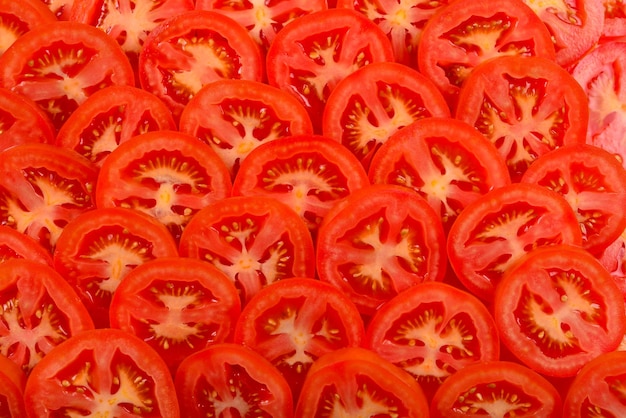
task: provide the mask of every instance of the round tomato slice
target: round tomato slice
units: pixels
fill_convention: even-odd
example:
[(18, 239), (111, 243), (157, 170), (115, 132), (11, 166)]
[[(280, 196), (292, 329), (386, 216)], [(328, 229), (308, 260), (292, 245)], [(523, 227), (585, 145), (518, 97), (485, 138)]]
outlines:
[(333, 207), (320, 228), (317, 243), (317, 268), (320, 279), (336, 286), (346, 292), (364, 315), (371, 315), (382, 304), (413, 285), (426, 281), (442, 281), (445, 274), (446, 266), (444, 230), (439, 216), (418, 193), (403, 186), (391, 185), (372, 185), (356, 191)]
[(175, 383), (181, 408), (181, 414), (189, 418), (217, 416), (226, 416), (230, 412), (234, 416), (245, 418), (261, 417), (266, 418), (276, 417), (285, 418), (293, 418), (293, 404), (292, 395), (287, 381), (271, 363), (258, 353), (239, 344), (217, 343), (187, 357), (180, 365), (175, 376)]
[(0, 30), (2, 33), (0, 40), (0, 56), (12, 45), (15, 40), (33, 28), (39, 25), (56, 21), (56, 17), (48, 7), (40, 0), (20, 0), (19, 2), (12, 0), (0, 0)]
[(295, 416), (303, 418), (332, 417), (390, 417), (425, 418), (429, 416), (427, 401), (419, 385), (406, 373), (369, 350), (350, 347), (337, 350), (327, 354), (316, 361), (306, 378), (301, 395), (296, 405)]
[(175, 257), (178, 253), (177, 245), (168, 230), (155, 219), (138, 211), (125, 208), (107, 208), (92, 210), (81, 215), (68, 224), (59, 238), (58, 243), (53, 255), (54, 268), (72, 285), (91, 314), (97, 327), (109, 326), (109, 308), (112, 296), (122, 280), (131, 270), (144, 263), (158, 257)]
[(0, 416), (8, 418), (20, 418), (26, 416), (25, 407), (23, 397), (23, 391), (26, 381), (26, 375), (17, 364), (7, 357), (0, 355)]
[(294, 95), (301, 101), (309, 113), (316, 132), (321, 134), (323, 110), (330, 93), (334, 89), (338, 82), (357, 69), (374, 62), (393, 61), (393, 50), (390, 42), (386, 35), (376, 24), (360, 13), (350, 9), (328, 9), (307, 14), (290, 23), (278, 33), (266, 55), (266, 67), (268, 82)]
[(247, 30), (233, 19), (215, 11), (195, 10), (174, 16), (162, 22), (152, 30), (145, 41), (139, 57), (139, 79), (141, 87), (162, 99), (172, 111), (176, 119), (193, 96), (206, 84), (223, 78), (261, 81), (263, 76), (263, 62), (259, 47), (249, 35)]
[(572, 377), (588, 362), (602, 353), (615, 350), (622, 341), (626, 327), (626, 317), (624, 311), (624, 298), (610, 275), (592, 255), (579, 247), (563, 245), (558, 245), (536, 249), (530, 252), (507, 271), (498, 286), (494, 304), (494, 316), (502, 341), (512, 354), (525, 364), (542, 374), (559, 377)]
[(52, 265), (52, 255), (41, 245), (31, 237), (16, 230), (10, 226), (0, 225), (0, 263), (16, 258), (33, 260), (43, 264)]
[(71, 287), (58, 272), (51, 267), (31, 260), (14, 259), (0, 263), (0, 354), (9, 358), (28, 373), (56, 346), (80, 333), (95, 327), (87, 310)]
[(180, 116), (179, 127), (180, 131), (196, 136), (215, 150), (227, 166), (234, 179), (241, 163), (253, 149), (262, 143), (286, 137), (313, 134), (313, 128), (310, 118), (303, 105), (293, 96), (282, 90), (258, 81), (235, 79), (225, 79), (212, 82), (203, 87), (189, 102)]
[(576, 213), (583, 237), (583, 247), (593, 253), (598, 254), (619, 237), (626, 227), (626, 171), (619, 160), (609, 152), (591, 145), (583, 144), (563, 147), (545, 154), (540, 157), (531, 165), (522, 178), (522, 182), (535, 183), (555, 191), (563, 195)]
[(504, 0), (497, 3), (481, 1), (471, 1), (457, 0), (449, 3), (430, 18), (422, 33), (420, 43), (424, 48), (418, 47), (418, 65), (420, 72), (432, 80), (446, 97), (452, 109), (456, 107), (458, 93), (466, 78), (478, 64), (499, 56), (506, 55), (539, 56), (555, 60), (555, 51), (551, 35), (544, 23), (531, 8), (519, 0)]
[(237, 321), (233, 341), (254, 350), (270, 361), (285, 377), (290, 386), (294, 399), (298, 398), (302, 384), (309, 370), (316, 360), (325, 354), (346, 347), (357, 347), (361, 345), (365, 332), (363, 322), (357, 309), (346, 294), (330, 284), (311, 278), (294, 277), (270, 284), (259, 291), (243, 309)]
[(55, 139), (55, 129), (50, 120), (45, 112), (29, 99), (8, 89), (0, 88), (0, 151), (7, 149), (13, 146), (25, 143), (53, 143)]
[(486, 361), (467, 366), (448, 378), (440, 387), (431, 401), (430, 418), (462, 418), (492, 416), (505, 417), (534, 418), (561, 418), (562, 399), (555, 387), (541, 375), (526, 367), (513, 362), (501, 361)]
[(24, 397), (28, 416), (39, 417), (54, 415), (61, 416), (104, 416), (127, 417), (139, 416), (149, 418), (180, 418), (179, 408), (172, 376), (163, 360), (147, 343), (128, 333), (113, 329), (97, 329), (76, 335), (54, 350), (33, 371), (25, 386)]
[(170, 111), (160, 99), (142, 89), (130, 86), (110, 86), (96, 92), (85, 100), (68, 118), (64, 125), (60, 128), (55, 140), (55, 145), (71, 149), (88, 159), (100, 167), (104, 159), (121, 143), (131, 138), (151, 131), (170, 130), (176, 130), (176, 125)]
[(261, 196), (253, 197), (230, 197), (215, 202), (200, 210), (191, 220), (181, 236), (179, 250), (181, 256), (197, 258), (213, 264), (228, 275), (238, 288), (243, 306), (264, 286), (286, 278), (297, 277), (314, 277), (315, 271), (313, 240), (306, 225), (300, 217), (287, 206), (275, 199)]
[(563, 244), (582, 245), (582, 236), (575, 213), (564, 197), (556, 192), (535, 184), (523, 183), (516, 183), (492, 190), (470, 204), (460, 214), (448, 233), (447, 250), (450, 264), (462, 284), (478, 297), (488, 302), (493, 301), (494, 291), (504, 273), (522, 256), (536, 247)]
[(109, 310), (110, 322), (111, 326), (136, 335), (153, 347), (165, 361), (173, 374), (183, 359), (211, 344), (223, 342), (230, 336), (240, 312), (240, 301), (236, 288), (228, 276), (213, 265), (197, 259), (174, 257), (163, 257), (147, 261), (129, 271), (114, 293)]
[(367, 174), (355, 156), (338, 142), (326, 137), (314, 135), (300, 135), (262, 144), (255, 148), (242, 163), (233, 183), (232, 194), (247, 196), (265, 196), (274, 198), (286, 204), (305, 221), (314, 238), (323, 219), (335, 202), (346, 197), (355, 191), (370, 184)]
[(58, 238), (66, 224), (79, 215), (95, 207), (94, 193), (97, 177), (97, 170), (90, 162), (72, 151), (48, 144), (32, 143), (15, 146), (0, 153), (0, 224), (9, 226), (33, 238), (48, 251), (52, 252)]
[(461, 121), (450, 118), (429, 117), (417, 121), (393, 134), (374, 156), (368, 172), (371, 182), (402, 185), (416, 191), (427, 200), (432, 208), (440, 215), (444, 230), (448, 230), (460, 212), (469, 204), (491, 190), (511, 183), (507, 167), (494, 146), (472, 127)]
[(431, 81), (412, 68), (394, 62), (379, 62), (365, 66), (348, 75), (340, 81), (329, 96), (324, 109), (322, 128), (324, 136), (338, 140), (355, 154), (367, 169), (373, 156), (380, 146), (394, 133), (417, 120), (430, 117), (450, 117), (450, 111), (444, 98)]
[(196, 137), (176, 131), (154, 131), (142, 134), (122, 143), (107, 156), (100, 169), (96, 190), (96, 205), (101, 208), (114, 207), (123, 207), (141, 211), (152, 216), (168, 227), (175, 239), (179, 239), (186, 225), (196, 212), (207, 205), (230, 195), (232, 185), (229, 173), (225, 165), (211, 147), (202, 143)]
[(124, 53), (114, 39), (103, 32), (89, 25), (75, 22), (58, 21), (51, 23), (37, 26), (17, 39), (13, 44), (0, 58), (0, 85), (29, 98), (38, 104), (49, 117), (57, 130), (58, 130), (74, 110), (96, 91), (110, 85), (134, 85), (134, 72)]
[(582, 88), (568, 72), (553, 61), (539, 57), (510, 56), (497, 58), (476, 67), (466, 80), (460, 92), (456, 114), (457, 118), (473, 126), (495, 145), (506, 162), (513, 181), (519, 181), (522, 174), (535, 159), (549, 151), (570, 144), (584, 143), (589, 114), (587, 98)]

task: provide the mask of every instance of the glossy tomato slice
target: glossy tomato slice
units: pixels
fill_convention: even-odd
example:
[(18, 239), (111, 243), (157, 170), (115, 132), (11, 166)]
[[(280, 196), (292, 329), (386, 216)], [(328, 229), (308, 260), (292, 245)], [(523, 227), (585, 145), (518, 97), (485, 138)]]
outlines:
[(510, 56), (497, 58), (476, 67), (466, 80), (460, 91), (456, 113), (456, 117), (473, 126), (495, 145), (506, 162), (513, 180), (518, 182), (522, 174), (535, 159), (549, 151), (570, 144), (584, 143), (589, 115), (587, 98), (582, 88), (568, 72), (553, 61), (539, 57)]
[(406, 373), (372, 352), (362, 348), (344, 348), (327, 354), (316, 361), (306, 378), (301, 395), (296, 405), (295, 416), (303, 418), (346, 416), (353, 417), (402, 417), (411, 418), (428, 417), (428, 403), (419, 385)]
[(512, 354), (525, 364), (542, 374), (560, 377), (574, 376), (586, 363), (603, 353), (615, 350), (622, 341), (626, 327), (626, 318), (624, 312), (624, 298), (609, 274), (589, 252), (574, 246), (558, 245), (536, 249), (528, 253), (506, 272), (496, 290), (494, 306), (494, 316), (502, 341)]
[(323, 114), (322, 129), (324, 136), (337, 140), (353, 152), (367, 169), (373, 156), (381, 145), (392, 135), (399, 130), (417, 120), (430, 117), (450, 117), (450, 111), (444, 98), (432, 82), (415, 70), (405, 65), (391, 62), (379, 62), (365, 66), (348, 75), (339, 82), (328, 98)]
[(109, 313), (111, 326), (136, 335), (153, 347), (165, 361), (173, 374), (183, 359), (209, 345), (226, 341), (230, 336), (240, 312), (240, 301), (236, 288), (228, 276), (216, 267), (199, 259), (175, 257), (162, 257), (145, 262), (129, 271), (114, 293), (111, 302)]
[(73, 3), (77, 0), (40, 0), (49, 8), (57, 19), (57, 20), (64, 21), (69, 20), (70, 13)]
[(368, 172), (371, 183), (395, 184), (407, 187), (416, 191), (425, 198), (440, 217), (445, 231), (448, 231), (457, 216), (467, 205), (493, 189), (510, 184), (509, 172), (497, 149), (470, 125), (456, 119), (448, 118), (428, 117), (414, 122), (392, 135), (374, 156)]
[(513, 362), (501, 361), (486, 361), (467, 366), (448, 378), (437, 391), (431, 403), (430, 416), (434, 418), (460, 418), (494, 416), (507, 416), (525, 418), (561, 418), (562, 400), (558, 392), (552, 384), (541, 375), (526, 367)]
[(261, 81), (263, 76), (263, 62), (259, 47), (249, 35), (247, 30), (231, 18), (214, 11), (196, 10), (173, 16), (162, 22), (152, 30), (145, 41), (139, 57), (139, 79), (141, 87), (161, 98), (178, 118), (188, 101), (206, 84), (223, 78)]
[(626, 35), (626, 4), (619, 0), (608, 0), (602, 2), (604, 6), (604, 23), (600, 42), (618, 39), (623, 39)]
[(27, 259), (52, 266), (52, 256), (49, 251), (31, 237), (7, 225), (0, 225), (0, 263), (14, 258), (21, 259)]
[(155, 418), (180, 418), (179, 408), (173, 381), (165, 363), (149, 345), (131, 334), (116, 329), (99, 329), (82, 333), (70, 339), (44, 359), (33, 372), (27, 382), (24, 395), (28, 416), (105, 416), (130, 417), (137, 416)]
[(70, 150), (59, 148), (49, 144), (34, 143), (15, 146), (0, 153), (0, 224), (9, 226), (33, 238), (51, 253), (59, 236), (66, 224), (79, 215), (95, 207), (94, 190), (97, 178), (96, 168), (87, 160)]
[(298, 398), (304, 380), (309, 370), (316, 360), (325, 354), (346, 347), (357, 347), (361, 345), (365, 331), (359, 312), (347, 295), (331, 285), (312, 278), (293, 277), (270, 284), (258, 292), (243, 309), (236, 325), (233, 341), (254, 350), (270, 361), (279, 370), (289, 383), (294, 399)]
[(529, 168), (522, 178), (523, 182), (535, 183), (555, 191), (563, 195), (576, 213), (583, 237), (583, 247), (593, 253), (598, 254), (619, 237), (626, 227), (626, 171), (619, 160), (610, 152), (591, 145), (583, 144), (563, 147), (545, 154), (537, 159)]
[(596, 256), (603, 266), (611, 275), (626, 299), (626, 227), (621, 233), (619, 237), (612, 242), (602, 251), (598, 254)]
[(0, 26), (2, 34), (0, 41), (0, 57), (8, 47), (18, 38), (33, 28), (39, 25), (56, 21), (56, 17), (48, 7), (40, 0), (25, 0), (17, 2), (13, 0), (0, 0)]
[(4, 150), (13, 146), (25, 143), (53, 143), (55, 139), (55, 129), (46, 113), (33, 102), (22, 95), (0, 87), (0, 151)]
[(152, 216), (168, 227), (174, 237), (178, 239), (189, 221), (197, 211), (213, 202), (224, 198), (230, 195), (232, 185), (229, 173), (225, 165), (213, 149), (192, 136), (181, 132), (168, 130), (147, 132), (121, 144), (110, 153), (103, 163), (99, 172), (96, 193), (96, 205), (101, 208), (114, 207), (123, 207), (138, 210)]
[(537, 247), (559, 244), (582, 245), (582, 236), (575, 213), (564, 197), (556, 192), (535, 184), (523, 183), (515, 183), (491, 191), (469, 205), (460, 213), (448, 234), (447, 249), (450, 264), (459, 280), (475, 295), (487, 302), (493, 301), (494, 291), (504, 274), (520, 257)]
[(390, 42), (386, 35), (376, 24), (360, 13), (350, 9), (329, 9), (308, 14), (299, 18), (281, 30), (267, 52), (266, 61), (267, 78), (269, 83), (291, 93), (301, 101), (309, 113), (316, 132), (321, 134), (323, 110), (329, 95), (338, 82), (357, 69), (374, 62), (393, 61), (393, 50)]
[(155, 219), (138, 211), (125, 208), (106, 208), (92, 210), (81, 215), (68, 224), (61, 235), (53, 255), (54, 267), (74, 288), (89, 311), (97, 327), (109, 326), (109, 308), (113, 294), (126, 275), (137, 266), (158, 257), (175, 257), (178, 253), (176, 243), (167, 229)]
[(363, 314), (370, 315), (382, 304), (413, 285), (426, 281), (441, 281), (446, 271), (445, 236), (441, 221), (438, 215), (418, 193), (405, 187), (394, 185), (373, 185), (354, 192), (333, 207), (320, 228), (317, 243), (317, 268), (320, 279), (336, 286), (347, 293)]
[(303, 220), (287, 206), (275, 199), (261, 196), (252, 197), (230, 197), (215, 202), (200, 210), (191, 220), (181, 236), (179, 250), (181, 256), (197, 258), (213, 264), (228, 275), (238, 288), (243, 306), (264, 286), (283, 279), (294, 277), (314, 277), (315, 271), (313, 242), (309, 230)]
[(314, 238), (323, 219), (335, 202), (348, 196), (355, 191), (369, 185), (367, 174), (357, 158), (339, 143), (329, 138), (315, 135), (300, 135), (262, 144), (255, 148), (242, 163), (233, 183), (232, 194), (247, 196), (265, 196), (274, 198), (286, 204), (305, 221)]
[(179, 127), (180, 131), (196, 136), (215, 150), (227, 166), (233, 179), (241, 163), (254, 148), (262, 143), (290, 136), (313, 134), (312, 123), (305, 108), (295, 97), (280, 89), (258, 81), (235, 79), (224, 79), (212, 82), (200, 89), (187, 105), (180, 116)]
[(31, 260), (15, 259), (0, 263), (0, 354), (10, 359), (28, 373), (56, 346), (80, 333), (95, 328), (87, 310), (71, 287), (67, 284), (62, 276), (51, 267)]
[(26, 381), (26, 375), (18, 365), (6, 356), (0, 356), (0, 416), (10, 418), (16, 418), (25, 417), (26, 415), (23, 397), (23, 392)]
[(151, 131), (168, 130), (176, 130), (176, 125), (171, 113), (165, 104), (155, 96), (139, 88), (131, 86), (110, 86), (96, 92), (85, 100), (68, 118), (57, 134), (55, 141), (55, 145), (71, 149), (88, 159), (100, 167), (104, 159), (121, 143), (131, 138)]
[(521, 0), (511, 0), (499, 1), (496, 5), (492, 2), (455, 0), (449, 3), (430, 18), (422, 33), (420, 43), (424, 48), (418, 47), (418, 66), (420, 71), (435, 83), (450, 103), (451, 108), (455, 108), (459, 90), (467, 77), (477, 65), (492, 58), (504, 55), (538, 56), (555, 60), (555, 51), (550, 32), (534, 11)]
[(225, 416), (230, 412), (234, 416), (245, 418), (260, 417), (274, 417), (289, 418), (293, 417), (293, 404), (292, 395), (287, 381), (271, 363), (258, 353), (239, 344), (216, 343), (186, 358), (179, 367), (175, 376), (175, 383), (181, 408), (181, 413), (184, 417), (197, 418), (212, 416)]
[(94, 92), (109, 85), (134, 85), (133, 69), (121, 48), (113, 39), (103, 32), (89, 25), (75, 22), (58, 21), (49, 24), (39, 25), (17, 39), (13, 44), (0, 58), (0, 85), (34, 100), (47, 114), (58, 130), (72, 112)]

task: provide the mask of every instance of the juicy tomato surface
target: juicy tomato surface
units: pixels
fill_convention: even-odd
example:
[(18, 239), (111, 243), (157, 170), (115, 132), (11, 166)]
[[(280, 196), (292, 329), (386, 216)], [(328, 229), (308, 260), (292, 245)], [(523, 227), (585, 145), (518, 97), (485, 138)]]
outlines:
[(626, 36), (626, 4), (620, 0), (609, 0), (603, 1), (604, 9), (604, 22), (601, 37), (601, 41), (607, 40), (622, 39)]
[(46, 113), (33, 102), (24, 96), (4, 88), (0, 88), (0, 151), (24, 143), (36, 142), (45, 143), (53, 143), (55, 139), (55, 129)]
[(0, 57), (9, 46), (22, 35), (38, 25), (56, 21), (56, 18), (50, 9), (40, 0), (25, 0), (18, 2), (11, 0), (2, 0), (0, 3), (0, 30), (2, 33), (0, 40)]
[(14, 418), (25, 417), (26, 415), (23, 397), (23, 391), (26, 381), (26, 375), (18, 365), (6, 356), (0, 356), (0, 416), (10, 418)]
[(45, 264), (52, 265), (52, 256), (48, 250), (30, 236), (26, 235), (7, 225), (0, 225), (0, 263), (14, 258), (21, 259), (27, 259), (39, 262)]

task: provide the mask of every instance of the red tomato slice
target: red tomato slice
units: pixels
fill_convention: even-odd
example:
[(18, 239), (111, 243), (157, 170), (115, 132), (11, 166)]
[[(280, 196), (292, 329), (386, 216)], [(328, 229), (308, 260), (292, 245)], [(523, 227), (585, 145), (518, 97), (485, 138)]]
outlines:
[(70, 115), (56, 136), (55, 145), (71, 149), (88, 159), (100, 167), (104, 159), (121, 143), (131, 138), (151, 131), (170, 130), (175, 130), (176, 126), (170, 111), (162, 101), (155, 96), (141, 89), (130, 86), (110, 86), (98, 91), (88, 98)]
[(48, 265), (29, 260), (15, 259), (0, 263), (0, 354), (9, 358), (28, 373), (55, 347), (74, 336), (95, 327), (88, 312), (74, 291), (61, 275)]
[(598, 259), (604, 267), (611, 275), (622, 292), (626, 302), (626, 227), (621, 233), (619, 237), (607, 246), (603, 251), (596, 255)]
[(28, 98), (4, 88), (0, 88), (0, 151), (4, 150), (13, 146), (25, 143), (53, 143), (55, 138), (55, 129), (50, 120), (47, 114)]
[(124, 208), (93, 209), (81, 215), (68, 224), (59, 238), (53, 257), (54, 267), (74, 288), (90, 312), (97, 327), (109, 326), (109, 308), (113, 294), (126, 275), (137, 266), (158, 257), (175, 257), (178, 253), (176, 243), (167, 229), (155, 219), (138, 211)]
[(445, 236), (441, 221), (438, 215), (418, 193), (405, 187), (394, 185), (373, 185), (356, 191), (333, 207), (320, 228), (317, 243), (317, 268), (320, 279), (336, 286), (346, 292), (364, 315), (371, 315), (382, 304), (413, 285), (426, 281), (441, 281), (446, 271)]
[(322, 128), (324, 136), (338, 140), (355, 154), (367, 169), (373, 156), (380, 146), (394, 133), (417, 120), (430, 117), (450, 117), (450, 111), (444, 98), (432, 82), (412, 68), (394, 62), (381, 62), (368, 65), (353, 72), (340, 81), (329, 96), (324, 109)]
[(69, 20), (71, 8), (76, 0), (41, 0), (52, 12), (57, 19), (63, 21)]
[(302, 384), (312, 364), (323, 355), (341, 348), (361, 346), (365, 331), (359, 312), (347, 295), (331, 285), (312, 278), (293, 277), (270, 284), (259, 291), (244, 307), (237, 321), (233, 341), (254, 350), (270, 361), (285, 376), (295, 400), (299, 397)]
[(589, 252), (574, 246), (558, 245), (537, 249), (530, 252), (507, 271), (498, 286), (494, 304), (494, 316), (502, 341), (512, 354), (528, 366), (545, 375), (560, 377), (574, 376), (585, 364), (602, 353), (615, 350), (622, 341), (626, 327), (626, 317), (624, 313), (624, 298), (609, 274)]
[(255, 148), (242, 163), (233, 183), (232, 195), (265, 196), (274, 198), (286, 204), (305, 221), (314, 238), (323, 219), (335, 202), (346, 197), (355, 191), (369, 185), (367, 174), (362, 166), (353, 154), (336, 141), (325, 137), (314, 135), (301, 135), (262, 144)]
[(486, 361), (467, 366), (448, 378), (437, 391), (431, 403), (430, 418), (462, 418), (492, 416), (512, 416), (522, 418), (561, 418), (562, 400), (557, 390), (544, 377), (530, 369), (516, 363), (504, 361)]
[(354, 347), (337, 350), (322, 357), (314, 364), (306, 378), (301, 395), (296, 405), (295, 416), (302, 418), (310, 418), (328, 416), (425, 418), (429, 416), (427, 401), (418, 384), (406, 373), (369, 350)]
[(268, 50), (266, 57), (266, 67), (268, 82), (294, 95), (302, 102), (309, 113), (316, 132), (321, 134), (323, 110), (330, 93), (341, 80), (357, 69), (374, 62), (393, 61), (393, 50), (390, 42), (386, 35), (376, 24), (360, 13), (350, 9), (329, 9), (308, 14), (299, 18), (281, 30)]
[(228, 275), (239, 290), (243, 306), (264, 286), (283, 279), (293, 277), (314, 277), (315, 270), (313, 241), (306, 225), (300, 217), (287, 206), (273, 198), (258, 196), (253, 197), (230, 197), (215, 202), (199, 211), (191, 220), (181, 236), (179, 250), (181, 256), (197, 258), (213, 264)]
[(194, 418), (213, 416), (225, 416), (230, 412), (234, 416), (245, 418), (259, 417), (268, 418), (274, 417), (293, 418), (293, 404), (292, 395), (287, 381), (271, 363), (258, 353), (238, 344), (217, 343), (187, 357), (180, 365), (175, 376), (175, 383), (181, 406), (181, 413), (183, 417)]
[(485, 301), (492, 301), (495, 289), (507, 269), (526, 253), (537, 247), (558, 244), (582, 245), (582, 235), (575, 215), (571, 207), (562, 195), (535, 184), (515, 183), (491, 191), (469, 205), (460, 214), (448, 233), (447, 252), (450, 264), (461, 283), (477, 296)]
[(47, 144), (34, 143), (15, 146), (0, 153), (0, 224), (9, 226), (33, 238), (48, 251), (52, 251), (60, 234), (67, 223), (83, 212), (93, 209), (95, 205), (93, 195), (97, 177), (96, 168), (88, 161), (72, 151)]
[(38, 262), (43, 264), (52, 265), (52, 255), (41, 245), (31, 237), (16, 230), (10, 226), (0, 225), (0, 263), (14, 258), (23, 259), (27, 259)]
[(569, 144), (584, 143), (589, 115), (587, 98), (582, 88), (568, 72), (553, 61), (538, 57), (511, 56), (496, 58), (477, 67), (466, 79), (459, 96), (456, 117), (473, 126), (495, 145), (506, 162), (513, 181), (518, 181), (525, 170), (535, 159), (549, 151)]
[(393, 134), (374, 156), (368, 172), (371, 182), (402, 185), (415, 190), (427, 200), (432, 208), (438, 213), (447, 232), (457, 216), (467, 205), (493, 189), (510, 184), (508, 169), (494, 146), (472, 127), (463, 122), (449, 118), (428, 117), (417, 121)]
[(61, 416), (91, 416), (106, 415), (121, 417), (140, 416), (150, 418), (180, 418), (179, 407), (173, 381), (165, 363), (149, 345), (131, 334), (116, 329), (99, 329), (81, 333), (60, 346), (44, 359), (33, 372), (27, 382), (24, 395), (28, 416), (48, 416), (52, 413)]
[(601, 41), (609, 41), (615, 39), (624, 38), (626, 35), (626, 4), (621, 0), (606, 0), (601, 3), (604, 5), (604, 23), (602, 33)]
[(259, 47), (249, 35), (246, 29), (231, 18), (214, 11), (195, 10), (174, 16), (160, 23), (150, 34), (145, 41), (139, 57), (139, 79), (141, 87), (162, 99), (172, 111), (176, 120), (189, 101), (204, 85), (222, 78), (261, 81), (263, 76), (263, 63)]
[(165, 361), (173, 374), (183, 359), (209, 345), (226, 341), (230, 336), (240, 312), (240, 300), (236, 288), (228, 276), (213, 265), (197, 259), (174, 257), (163, 257), (147, 261), (129, 271), (113, 294), (109, 311), (111, 327), (120, 329), (138, 336), (154, 348)]
[(498, 335), (493, 317), (480, 300), (469, 293), (444, 283), (435, 282), (417, 284), (402, 292), (384, 304), (376, 312), (368, 324), (365, 345), (386, 360), (403, 369), (416, 379), (429, 399), (444, 380), (467, 365), (482, 361), (498, 360), (500, 352)]
[(563, 195), (576, 213), (583, 237), (583, 247), (593, 253), (598, 254), (619, 237), (626, 227), (626, 171), (619, 160), (609, 152), (591, 145), (583, 144), (563, 147), (545, 154), (537, 159), (529, 168), (522, 178), (522, 182), (535, 183), (555, 191)]
[(199, 90), (187, 105), (180, 116), (179, 127), (180, 131), (196, 136), (215, 150), (227, 166), (233, 179), (236, 174), (242, 161), (255, 148), (262, 143), (286, 137), (313, 134), (313, 128), (310, 118), (303, 105), (293, 96), (282, 90), (258, 81), (235, 79), (224, 79), (210, 83)]
[(23, 397), (23, 391), (26, 381), (26, 375), (15, 362), (5, 356), (0, 356), (0, 416), (10, 418), (16, 418), (25, 417), (26, 415)]
[(519, 0), (504, 0), (495, 4), (491, 2), (457, 0), (449, 3), (430, 18), (422, 33), (420, 43), (424, 48), (418, 47), (418, 66), (420, 71), (435, 83), (449, 102), (452, 109), (456, 107), (457, 96), (464, 81), (477, 65), (490, 59), (504, 55), (538, 56), (555, 60), (555, 51), (551, 35), (546, 26), (530, 7)]
[(39, 25), (56, 21), (56, 17), (48, 7), (39, 0), (20, 0), (19, 2), (14, 0), (0, 0), (0, 30), (2, 33), (0, 40), (0, 56), (13, 44), (15, 40), (33, 28)]
[(0, 85), (34, 100), (49, 117), (58, 130), (73, 111), (96, 91), (110, 85), (134, 85), (134, 72), (124, 53), (116, 42), (103, 32), (89, 25), (73, 22), (55, 22), (50, 24), (40, 25), (23, 35), (0, 57)]
[(220, 200), (230, 195), (232, 185), (229, 173), (225, 165), (212, 148), (190, 135), (175, 131), (153, 131), (138, 136), (121, 144), (109, 154), (101, 166), (96, 189), (96, 205), (101, 208), (112, 207), (125, 207), (141, 211), (152, 216), (168, 227), (175, 238), (179, 238), (186, 225), (197, 211), (213, 202)]

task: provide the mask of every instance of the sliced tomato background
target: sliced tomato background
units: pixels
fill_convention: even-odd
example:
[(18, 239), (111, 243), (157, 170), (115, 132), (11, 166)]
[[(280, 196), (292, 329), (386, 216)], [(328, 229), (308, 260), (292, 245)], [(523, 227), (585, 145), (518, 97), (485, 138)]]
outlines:
[(2, 37), (0, 40), (0, 57), (4, 52), (18, 38), (22, 35), (38, 25), (56, 21), (56, 17), (48, 7), (40, 0), (21, 0), (17, 2), (13, 0), (0, 0), (0, 29), (2, 32)]
[(33, 102), (24, 96), (4, 88), (0, 88), (0, 150), (4, 150), (13, 146), (25, 143), (53, 143), (55, 139), (55, 129), (47, 114)]

